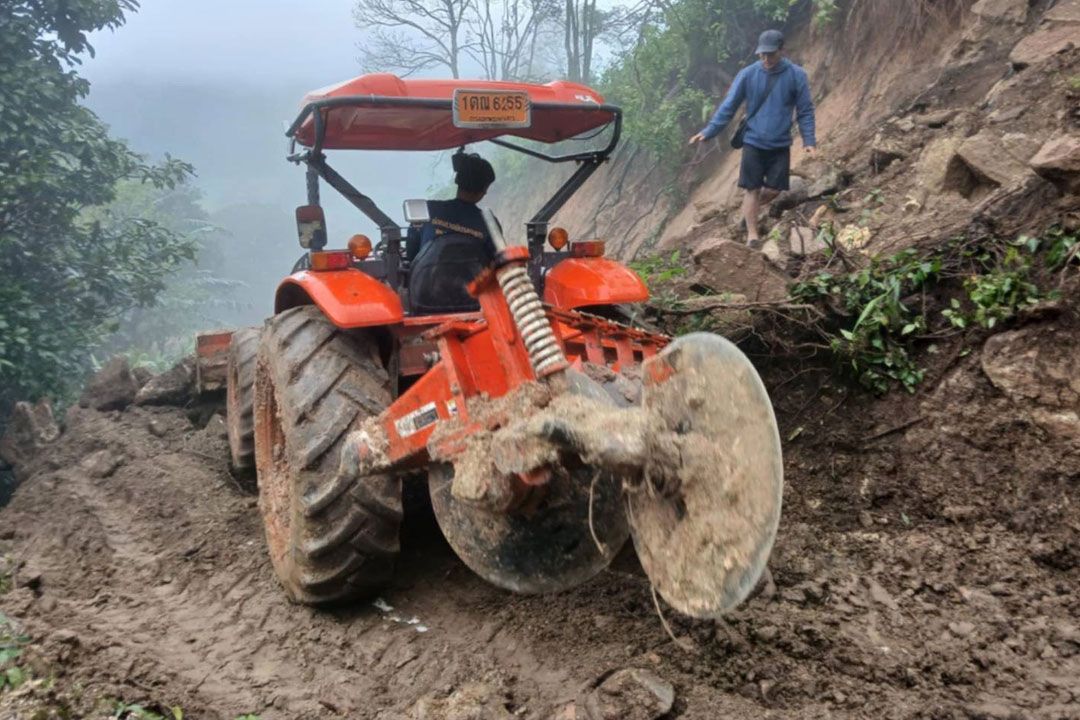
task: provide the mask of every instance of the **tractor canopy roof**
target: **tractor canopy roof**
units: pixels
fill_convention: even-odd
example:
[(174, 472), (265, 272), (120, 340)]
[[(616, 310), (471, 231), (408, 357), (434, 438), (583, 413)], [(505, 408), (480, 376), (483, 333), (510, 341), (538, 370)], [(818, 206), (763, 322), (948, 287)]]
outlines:
[(301, 112), (287, 133), (303, 146), (327, 149), (412, 150), (423, 151), (444, 150), (504, 136), (513, 136), (552, 144), (602, 127), (618, 119), (619, 108), (605, 104), (602, 95), (583, 85), (564, 81), (536, 84), (491, 81), (402, 79), (392, 74), (369, 74), (306, 94)]

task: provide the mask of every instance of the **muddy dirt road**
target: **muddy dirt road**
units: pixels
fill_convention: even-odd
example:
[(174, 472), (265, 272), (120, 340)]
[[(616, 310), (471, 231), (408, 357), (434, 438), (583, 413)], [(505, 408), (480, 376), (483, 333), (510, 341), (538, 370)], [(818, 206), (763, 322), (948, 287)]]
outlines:
[[(648, 668), (675, 686), (676, 701), (669, 718), (1080, 718), (1080, 456), (1065, 405), (1054, 411), (1064, 425), (1047, 425), (1037, 413), (1077, 398), (1075, 326), (1046, 323), (961, 360), (931, 393), (887, 403), (861, 402), (822, 387), (808, 411), (804, 396), (789, 391), (776, 395), (785, 437), (803, 428), (787, 446), (787, 491), (770, 586), (722, 624), (669, 617), (680, 644), (673, 642), (658, 621), (647, 582), (628, 546), (609, 572), (575, 591), (551, 597), (517, 597), (484, 584), (451, 555), (420, 495), (409, 500), (401, 570), (379, 603), (326, 613), (290, 605), (276, 585), (264, 549), (255, 500), (227, 473), (224, 430), (217, 420), (199, 429), (181, 408), (131, 408), (122, 412), (77, 411), (42, 466), (0, 513), (0, 552), (23, 563), (0, 607), (31, 635), (34, 665), (57, 675), (57, 688), (81, 688), (81, 697), (155, 702), (183, 707), (186, 718), (227, 718), (255, 712), (265, 720), (304, 718), (587, 718), (583, 699), (609, 672), (628, 667)], [(0, 717), (23, 717), (10, 701), (0, 697)]]

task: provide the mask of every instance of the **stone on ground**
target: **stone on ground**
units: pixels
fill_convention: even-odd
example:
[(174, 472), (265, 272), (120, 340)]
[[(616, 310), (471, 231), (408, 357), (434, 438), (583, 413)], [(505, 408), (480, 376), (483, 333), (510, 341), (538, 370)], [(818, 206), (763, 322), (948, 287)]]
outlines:
[(79, 401), (80, 406), (101, 410), (123, 409), (133, 402), (138, 391), (138, 383), (129, 365), (127, 358), (123, 356), (115, 356), (87, 382)]
[(122, 459), (108, 449), (102, 449), (89, 454), (80, 461), (79, 466), (89, 477), (97, 479), (108, 477), (114, 473), (122, 464)]
[(790, 230), (789, 241), (791, 250), (793, 255), (800, 256), (806, 256), (827, 250), (828, 246), (824, 240), (820, 239), (819, 234), (809, 227), (795, 226)]
[(509, 720), (513, 717), (506, 708), (506, 700), (503, 693), (487, 684), (479, 683), (467, 683), (445, 698), (438, 698), (432, 695), (426, 696), (417, 701), (413, 708), (413, 717), (417, 720)]
[(1021, 69), (1031, 65), (1035, 65), (1078, 45), (1080, 33), (1076, 24), (1068, 23), (1044, 26), (1020, 40), (1010, 53), (1009, 60), (1014, 67)]
[(136, 405), (183, 405), (191, 398), (194, 381), (194, 360), (189, 357), (183, 359), (167, 371), (150, 378), (138, 392), (135, 398)]
[(1059, 133), (1048, 140), (1030, 160), (1030, 165), (1038, 174), (1055, 183), (1064, 183), (1066, 191), (1080, 192), (1080, 135)]
[(750, 302), (778, 302), (788, 298), (787, 277), (775, 270), (764, 254), (741, 243), (720, 239), (710, 239), (695, 250), (693, 257), (695, 267), (694, 282), (707, 287), (717, 293), (732, 293), (744, 295)]
[(1025, 163), (1019, 160), (1007, 151), (1003, 152), (1003, 139), (993, 132), (985, 130), (963, 141), (957, 151), (956, 155), (980, 181), (987, 181), (1000, 186), (1012, 185), (1031, 172)]
[(984, 19), (1002, 22), (1023, 23), (1027, 16), (1029, 0), (978, 0), (972, 8), (972, 13)]
[(649, 670), (634, 668), (628, 668), (616, 672), (609, 677), (586, 698), (584, 705), (588, 720), (654, 720), (668, 713), (674, 704), (674, 689), (672, 685)]

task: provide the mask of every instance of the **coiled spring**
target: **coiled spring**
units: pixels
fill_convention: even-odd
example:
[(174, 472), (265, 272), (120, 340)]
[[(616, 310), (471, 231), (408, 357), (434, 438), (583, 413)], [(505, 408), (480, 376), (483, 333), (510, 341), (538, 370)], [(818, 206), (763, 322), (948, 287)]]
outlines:
[(543, 377), (553, 370), (565, 365), (565, 358), (555, 336), (534, 286), (531, 281), (525, 268), (521, 266), (507, 266), (499, 272), (498, 279), (510, 310), (529, 355), (534, 370), (538, 377)]

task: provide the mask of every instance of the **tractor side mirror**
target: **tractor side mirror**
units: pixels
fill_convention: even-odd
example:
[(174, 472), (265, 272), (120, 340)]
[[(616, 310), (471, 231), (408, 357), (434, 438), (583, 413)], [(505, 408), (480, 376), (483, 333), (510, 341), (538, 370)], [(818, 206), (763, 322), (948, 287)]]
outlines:
[(322, 249), (327, 244), (327, 235), (324, 211), (319, 205), (304, 205), (296, 208), (296, 219), (300, 247), (317, 251)]
[(421, 225), (430, 221), (430, 214), (427, 201), (423, 199), (412, 199), (404, 201), (403, 210), (406, 221), (409, 225)]

